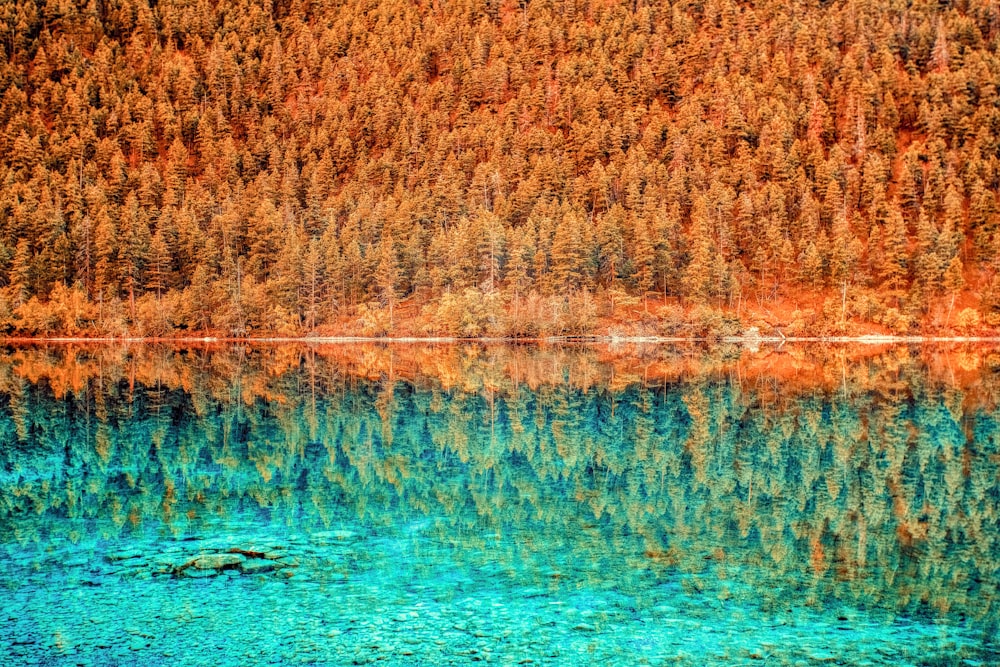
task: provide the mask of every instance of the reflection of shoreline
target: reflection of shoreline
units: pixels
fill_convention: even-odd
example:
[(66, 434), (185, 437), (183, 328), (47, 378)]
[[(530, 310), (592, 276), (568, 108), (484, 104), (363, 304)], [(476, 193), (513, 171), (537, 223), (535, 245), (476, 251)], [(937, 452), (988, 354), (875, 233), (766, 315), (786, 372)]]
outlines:
[(12, 380), (46, 381), (58, 392), (84, 390), (90, 381), (127, 380), (129, 384), (189, 389), (195, 381), (221, 396), (237, 384), (244, 397), (280, 394), (285, 382), (306, 376), (311, 387), (321, 387), (335, 377), (434, 384), (444, 389), (487, 395), (504, 395), (526, 388), (571, 386), (579, 389), (616, 392), (630, 386), (661, 387), (698, 382), (734, 383), (759, 398), (769, 399), (804, 391), (857, 393), (886, 390), (918, 393), (927, 386), (959, 388), (973, 405), (992, 406), (1000, 401), (1000, 344), (949, 340), (925, 344), (905, 342), (894, 344), (870, 338), (857, 345), (816, 340), (787, 345), (766, 343), (759, 339), (737, 339), (733, 342), (685, 340), (659, 344), (625, 339), (613, 341), (541, 340), (514, 344), (500, 340), (380, 339), (361, 340), (295, 339), (236, 339), (25, 339), (0, 343), (0, 391)]
[(534, 344), (550, 343), (569, 344), (593, 343), (600, 344), (660, 344), (716, 342), (728, 344), (750, 342), (764, 344), (791, 343), (829, 343), (866, 345), (944, 343), (988, 343), (1000, 345), (1000, 336), (896, 336), (888, 335), (789, 337), (760, 336), (756, 337), (728, 336), (717, 338), (695, 337), (627, 336), (580, 335), (575, 336), (517, 337), (405, 337), (322, 336), (310, 337), (221, 337), (217, 336), (187, 337), (0, 337), (0, 344), (39, 343), (147, 343), (151, 344), (172, 343), (182, 344), (205, 343), (285, 343), (340, 344), (360, 343), (443, 344), (469, 343)]

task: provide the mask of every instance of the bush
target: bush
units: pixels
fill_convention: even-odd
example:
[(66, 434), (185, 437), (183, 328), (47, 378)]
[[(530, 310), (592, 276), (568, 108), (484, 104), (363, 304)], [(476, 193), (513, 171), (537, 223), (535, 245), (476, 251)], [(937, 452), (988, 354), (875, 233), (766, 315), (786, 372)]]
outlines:
[(16, 308), (13, 314), (16, 318), (13, 323), (22, 332), (31, 335), (48, 335), (56, 333), (70, 336), (82, 334), (92, 323), (94, 315), (93, 304), (89, 303), (84, 292), (77, 288), (69, 288), (58, 282), (50, 294), (49, 299), (44, 302), (34, 297)]
[(584, 289), (568, 296), (563, 302), (564, 308), (561, 314), (562, 332), (570, 335), (585, 335), (593, 332), (597, 322), (597, 305), (594, 298), (588, 290)]
[(740, 331), (740, 323), (738, 317), (708, 306), (701, 305), (694, 308), (689, 315), (694, 330), (693, 335), (697, 337), (716, 339), (729, 336), (737, 336)]
[(170, 290), (158, 298), (152, 293), (147, 293), (138, 299), (136, 305), (136, 318), (135, 327), (138, 334), (143, 336), (156, 337), (168, 336), (173, 333), (181, 306), (181, 294), (175, 290)]
[(391, 328), (389, 311), (376, 302), (361, 304), (358, 308), (358, 316), (357, 323), (363, 336), (376, 337), (383, 337), (388, 335)]
[(15, 309), (18, 329), (29, 335), (47, 335), (57, 329), (57, 318), (47, 303), (42, 303), (36, 297), (32, 297), (27, 301)]
[(505, 331), (507, 335), (515, 336), (532, 337), (546, 335), (555, 328), (554, 313), (548, 309), (548, 299), (533, 291), (521, 297), (512, 307), (505, 322)]
[(655, 313), (658, 318), (657, 327), (657, 333), (664, 336), (674, 336), (683, 335), (683, 331), (687, 324), (684, 311), (681, 306), (674, 304), (668, 304), (657, 309)]
[(885, 310), (879, 318), (878, 322), (889, 329), (891, 333), (898, 335), (904, 335), (910, 333), (916, 325), (916, 322), (912, 316), (894, 307), (890, 307)]
[(449, 292), (443, 295), (437, 305), (431, 307), (429, 311), (431, 322), (430, 327), (433, 332), (463, 337), (475, 337), (485, 335), (504, 335), (509, 327), (505, 313), (503, 300), (499, 292), (483, 292), (474, 288), (467, 288), (460, 292)]
[(125, 306), (120, 299), (115, 297), (95, 303), (95, 325), (96, 331), (99, 335), (113, 337), (127, 337), (135, 334), (129, 326), (129, 319), (127, 315)]
[(966, 308), (958, 313), (956, 320), (956, 327), (965, 335), (974, 335), (980, 331), (982, 324), (982, 320), (979, 312), (972, 308)]

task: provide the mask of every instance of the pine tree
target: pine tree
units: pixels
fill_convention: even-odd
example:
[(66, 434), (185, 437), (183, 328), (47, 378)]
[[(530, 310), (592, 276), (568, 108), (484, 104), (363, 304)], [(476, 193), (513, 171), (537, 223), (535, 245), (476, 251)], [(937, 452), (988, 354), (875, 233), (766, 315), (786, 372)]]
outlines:
[(325, 290), (321, 248), (319, 239), (314, 237), (310, 240), (303, 259), (303, 286), (305, 321), (306, 331), (313, 332), (322, 319), (322, 296)]
[(598, 248), (598, 279), (601, 284), (605, 285), (611, 289), (615, 289), (616, 283), (620, 278), (625, 260), (625, 214), (622, 205), (615, 203), (608, 212), (598, 218), (596, 234), (596, 240)]
[(654, 284), (654, 272), (655, 250), (651, 240), (646, 220), (634, 214), (630, 214), (629, 219), (631, 231), (632, 247), (631, 253), (635, 274), (635, 280), (638, 291), (642, 296), (644, 309), (648, 312), (648, 295)]
[(215, 286), (212, 277), (205, 265), (199, 264), (194, 271), (191, 283), (185, 292), (185, 306), (188, 313), (188, 322), (191, 329), (197, 331), (206, 331), (212, 327), (213, 316), (218, 309)]
[(280, 306), (287, 315), (294, 319), (300, 319), (303, 313), (303, 301), (302, 297), (306, 287), (304, 273), (305, 238), (303, 229), (290, 222), (286, 227), (281, 247), (266, 283), (274, 304)]
[(397, 288), (400, 279), (397, 256), (391, 236), (384, 236), (381, 240), (379, 247), (379, 262), (375, 280), (379, 293), (379, 298), (383, 306), (387, 308), (389, 313), (389, 327), (394, 326), (394, 311), (399, 299)]
[(655, 212), (653, 224), (655, 256), (654, 260), (655, 278), (663, 295), (679, 292), (681, 265), (683, 235), (681, 232), (679, 206), (675, 205), (668, 211), (660, 209)]
[(117, 258), (119, 263), (116, 273), (128, 297), (131, 316), (134, 320), (136, 316), (135, 305), (136, 296), (143, 288), (147, 258), (150, 242), (150, 230), (144, 215), (139, 207), (137, 198), (132, 193), (127, 197), (121, 212), (119, 228), (119, 250)]
[(172, 284), (171, 271), (171, 259), (168, 247), (161, 229), (158, 229), (151, 239), (149, 249), (146, 288), (155, 293), (158, 300)]
[(530, 284), (530, 272), (534, 250), (532, 243), (530, 231), (524, 227), (512, 229), (508, 253), (509, 259), (506, 269), (506, 279), (508, 288), (513, 296), (514, 319), (517, 320), (520, 303), (520, 297)]
[(996, 216), (996, 197), (986, 186), (981, 178), (977, 178), (970, 189), (969, 216), (969, 226), (975, 248), (980, 255), (987, 255), (993, 235), (997, 227)]
[(489, 293), (494, 292), (500, 279), (504, 250), (506, 242), (504, 230), (498, 217), (490, 211), (480, 211), (477, 217), (478, 238), (477, 249), (477, 254), (479, 258), (480, 284), (484, 292)]
[[(947, 252), (938, 253), (939, 241), (939, 233), (925, 210), (921, 210), (916, 226), (916, 245), (914, 273), (915, 279), (925, 294), (932, 294), (940, 290), (943, 269), (941, 256)], [(950, 247), (950, 240), (945, 245)]]
[(348, 268), (345, 264), (342, 248), (334, 226), (329, 224), (320, 240), (320, 245), (323, 255), (323, 271), (326, 279), (324, 309), (333, 312), (342, 304), (347, 302), (347, 286)]
[(18, 239), (8, 279), (9, 288), (12, 295), (12, 300), (15, 305), (20, 305), (26, 302), (32, 293), (34, 280), (33, 275), (32, 258), (27, 239)]
[(691, 258), (685, 270), (683, 279), (686, 295), (695, 302), (704, 303), (713, 297), (721, 294), (724, 288), (723, 284), (717, 282), (717, 277), (725, 270), (719, 265), (724, 263), (715, 241), (703, 208), (704, 199), (697, 195), (695, 208), (692, 212), (691, 247)]
[(835, 284), (839, 285), (855, 278), (855, 271), (862, 252), (862, 247), (861, 243), (851, 230), (845, 216), (842, 213), (836, 216), (832, 231), (830, 258), (831, 277)]
[(819, 288), (825, 285), (828, 276), (829, 256), (829, 244), (825, 231), (821, 231), (816, 239), (808, 242), (800, 258), (800, 264), (799, 279), (805, 284), (814, 288)]
[(878, 277), (887, 288), (895, 290), (906, 286), (909, 266), (908, 243), (905, 223), (900, 212), (896, 207), (892, 207), (889, 214), (882, 238), (883, 249), (881, 266), (877, 267)]
[(118, 271), (121, 266), (118, 259), (119, 251), (119, 236), (117, 227), (106, 210), (102, 209), (97, 214), (94, 238), (95, 264), (94, 290), (99, 300), (118, 296), (120, 288), (120, 279)]
[(568, 209), (563, 211), (562, 218), (556, 227), (551, 249), (552, 270), (554, 287), (562, 293), (572, 292), (583, 287), (586, 276), (584, 261), (582, 231), (582, 222), (576, 212)]

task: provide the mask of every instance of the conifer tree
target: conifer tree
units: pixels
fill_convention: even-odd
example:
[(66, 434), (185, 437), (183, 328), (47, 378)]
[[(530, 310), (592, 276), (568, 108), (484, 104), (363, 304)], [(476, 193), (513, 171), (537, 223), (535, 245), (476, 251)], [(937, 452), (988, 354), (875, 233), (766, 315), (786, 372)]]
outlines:
[(171, 271), (169, 250), (161, 230), (157, 230), (150, 241), (146, 287), (155, 294), (158, 300), (171, 285)]
[(882, 241), (883, 245), (882, 262), (881, 266), (876, 267), (879, 278), (888, 289), (901, 289), (906, 285), (909, 263), (907, 248), (908, 244), (905, 223), (898, 209), (894, 208), (890, 211), (884, 231)]
[(648, 311), (648, 295), (654, 284), (654, 267), (655, 253), (646, 220), (636, 215), (631, 215), (629, 219), (631, 229), (632, 245), (632, 260), (634, 268), (636, 286), (643, 299), (644, 309)]
[(567, 209), (562, 212), (562, 218), (556, 227), (552, 242), (551, 253), (552, 270), (554, 286), (558, 292), (565, 293), (574, 291), (584, 286), (585, 274), (585, 265), (583, 243), (581, 228), (582, 222), (575, 211)]
[(394, 311), (399, 299), (397, 288), (399, 280), (399, 271), (396, 253), (391, 236), (384, 236), (381, 240), (379, 247), (379, 262), (376, 277), (376, 285), (379, 291), (379, 298), (383, 306), (388, 308), (390, 328), (394, 323)]

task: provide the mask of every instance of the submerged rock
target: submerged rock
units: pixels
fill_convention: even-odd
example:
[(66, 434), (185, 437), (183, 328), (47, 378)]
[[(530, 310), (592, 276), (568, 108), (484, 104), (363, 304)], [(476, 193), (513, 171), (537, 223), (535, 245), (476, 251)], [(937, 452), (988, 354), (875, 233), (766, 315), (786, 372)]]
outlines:
[(137, 637), (132, 638), (129, 643), (129, 649), (133, 651), (139, 651), (146, 648), (151, 644), (148, 640), (142, 637)]
[(248, 558), (259, 558), (270, 559), (279, 558), (282, 554), (286, 553), (286, 547), (270, 542), (251, 542), (228, 548), (225, 552), (243, 555)]
[(255, 574), (273, 572), (278, 566), (274, 561), (261, 558), (248, 559), (239, 564), (239, 570), (245, 574)]
[(218, 570), (206, 569), (208, 570), (192, 568), (183, 569), (178, 575), (190, 578), (204, 578), (216, 576), (219, 572)]
[(257, 559), (264, 558), (266, 551), (250, 546), (246, 547), (234, 547), (227, 550), (227, 553), (241, 555), (249, 559)]
[(174, 555), (164, 555), (153, 558), (151, 564), (151, 572), (154, 574), (166, 574), (173, 573), (181, 569), (187, 565), (188, 561), (181, 558), (179, 553)]
[(109, 562), (116, 562), (138, 558), (143, 556), (143, 552), (137, 549), (129, 549), (109, 553), (105, 555), (105, 559)]
[(833, 662), (837, 660), (837, 658), (834, 654), (824, 651), (817, 651), (811, 653), (808, 655), (809, 659), (815, 662)]
[(208, 554), (200, 556), (195, 559), (190, 563), (191, 567), (201, 570), (214, 569), (219, 570), (238, 566), (246, 561), (246, 558), (240, 554), (222, 553), (224, 554)]

